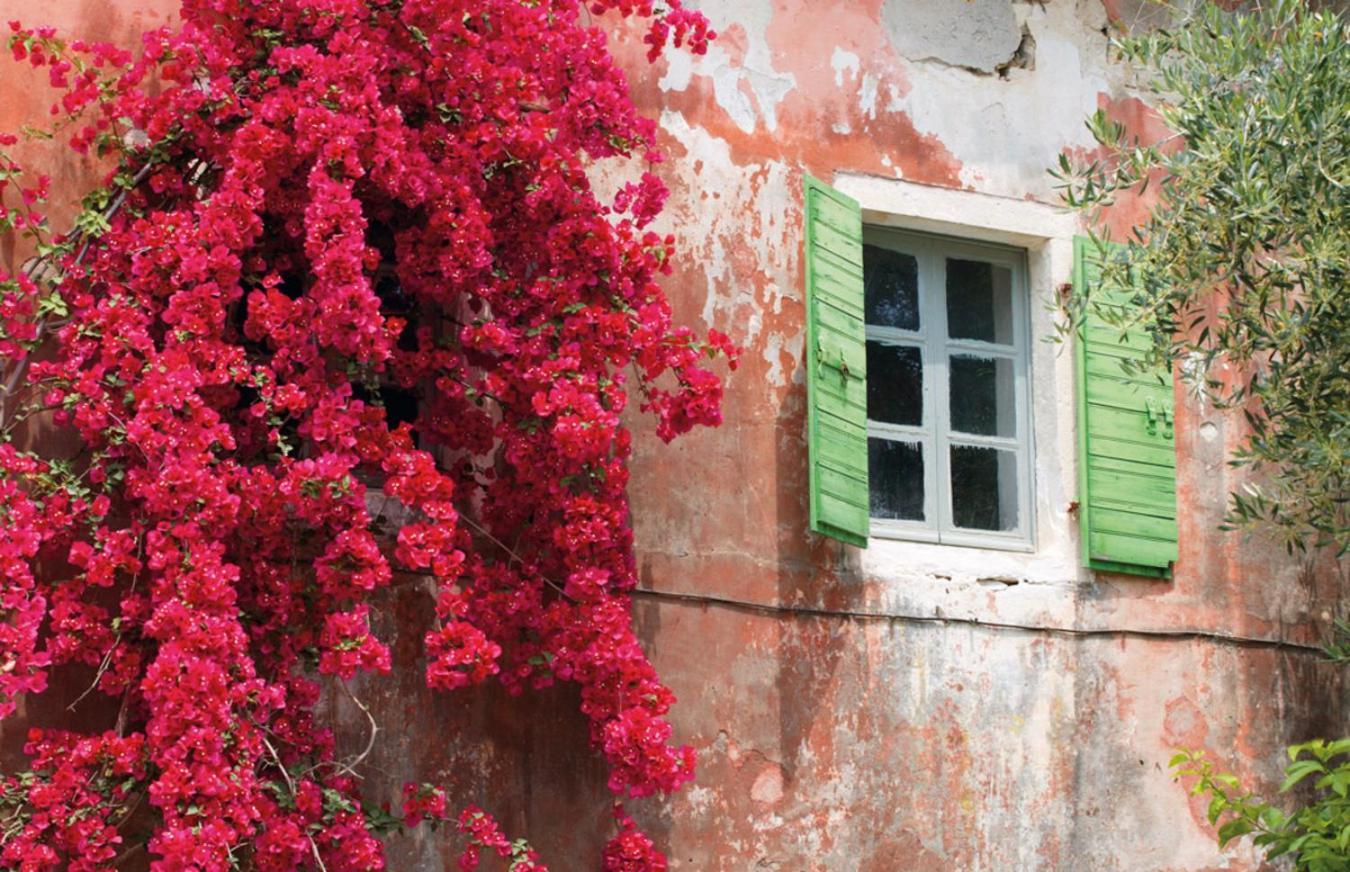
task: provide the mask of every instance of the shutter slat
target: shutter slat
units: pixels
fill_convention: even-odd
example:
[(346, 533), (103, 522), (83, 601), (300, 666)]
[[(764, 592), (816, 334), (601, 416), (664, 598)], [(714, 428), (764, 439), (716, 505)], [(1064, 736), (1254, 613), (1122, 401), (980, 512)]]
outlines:
[(1098, 532), (1137, 535), (1162, 541), (1175, 541), (1177, 533), (1176, 519), (1144, 517), (1132, 512), (1103, 508), (1098, 508), (1096, 512), (1095, 527)]
[(1152, 399), (1157, 408), (1172, 408), (1172, 391), (1170, 387), (1159, 384), (1155, 381), (1125, 381), (1105, 376), (1097, 376), (1089, 370), (1086, 375), (1085, 389), (1087, 401), (1092, 404), (1126, 410), (1132, 412), (1139, 410), (1143, 404)]
[[(1089, 312), (1077, 341), (1079, 430), (1080, 518), (1084, 564), (1092, 569), (1168, 578), (1177, 555), (1176, 473), (1173, 384), (1171, 370), (1125, 372), (1122, 363), (1142, 361), (1153, 343), (1143, 328), (1119, 329)], [(1075, 239), (1075, 283), (1080, 291), (1091, 291), (1100, 274), (1097, 244), (1082, 237)], [(1117, 294), (1108, 301), (1116, 308), (1129, 304), (1131, 294)]]
[(808, 176), (805, 183), (805, 233), (807, 344), (805, 359), (808, 396), (808, 441), (810, 492), (810, 526), (813, 531), (865, 548), (869, 531), (869, 496), (866, 424), (866, 353), (864, 329), (861, 210), (855, 201)]
[(1142, 372), (1128, 372), (1121, 362), (1126, 360), (1141, 361), (1145, 355), (1126, 352), (1117, 354), (1105, 351), (1094, 356), (1086, 362), (1086, 375), (1097, 376), (1115, 381), (1158, 386), (1162, 386), (1155, 375)]
[(1152, 348), (1152, 340), (1140, 331), (1132, 329), (1123, 331), (1118, 327), (1109, 325), (1104, 322), (1093, 323), (1089, 321), (1086, 325), (1086, 334), (1089, 341), (1102, 347), (1102, 349), (1114, 349), (1117, 356), (1126, 356), (1126, 352), (1134, 352), (1140, 357)]
[(1125, 565), (1146, 567), (1154, 571), (1165, 571), (1168, 565), (1176, 559), (1176, 542), (1175, 538), (1164, 541), (1142, 537), (1136, 534), (1120, 534), (1094, 531), (1091, 535), (1090, 547), (1094, 553), (1128, 555), (1129, 561), (1112, 561)]

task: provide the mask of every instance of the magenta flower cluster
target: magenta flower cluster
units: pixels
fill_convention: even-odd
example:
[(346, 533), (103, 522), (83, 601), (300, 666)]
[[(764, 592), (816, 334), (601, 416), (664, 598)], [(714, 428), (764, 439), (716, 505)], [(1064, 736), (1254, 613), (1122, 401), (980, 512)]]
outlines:
[[(25, 238), (36, 258), (21, 275), (0, 274), (0, 344), (6, 420), (0, 448), (0, 717), (45, 688), (51, 668), (83, 663), (97, 671), (94, 692), (118, 713), (116, 730), (97, 735), (34, 731), (27, 746), (31, 767), (0, 782), (0, 866), (26, 870), (107, 870), (142, 838), (154, 870), (381, 870), (383, 828), (445, 820), (465, 839), (464, 869), (487, 850), (526, 870), (544, 868), (528, 845), (508, 841), (481, 808), (453, 809), (442, 788), (409, 784), (400, 816), (374, 805), (314, 710), (325, 685), (391, 671), (390, 640), (377, 635), (378, 595), (401, 577), (433, 580), (435, 624), (424, 640), (427, 684), (450, 691), (496, 679), (513, 692), (571, 681), (619, 799), (673, 790), (693, 776), (693, 751), (674, 745), (666, 715), (673, 701), (635, 638), (628, 595), (637, 580), (626, 489), (632, 440), (623, 418), (631, 394), (665, 439), (720, 420), (721, 384), (708, 361), (737, 355), (726, 336), (677, 327), (657, 280), (670, 271), (674, 239), (649, 230), (665, 199), (653, 121), (638, 114), (595, 16), (643, 18), (650, 59), (672, 44), (702, 53), (714, 33), (674, 0), (427, 0), (184, 0), (179, 25), (149, 33), (135, 54), (13, 24), (7, 41), (14, 58), (49, 72), (59, 140), (111, 167), (69, 230), (54, 233), (41, 210), (51, 191), (12, 156), (15, 136), (0, 137), (0, 228)], [(618, 806), (616, 836), (599, 861), (607, 871), (665, 869), (665, 859)], [(63, 430), (66, 452), (23, 448), (23, 421)], [(592, 188), (592, 175), (632, 166), (636, 176), (607, 203)]]

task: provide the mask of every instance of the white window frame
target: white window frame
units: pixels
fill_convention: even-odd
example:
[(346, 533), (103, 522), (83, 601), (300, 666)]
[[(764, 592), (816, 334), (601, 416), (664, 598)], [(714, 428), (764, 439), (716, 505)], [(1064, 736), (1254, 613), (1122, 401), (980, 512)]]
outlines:
[[(913, 255), (918, 261), (919, 331), (866, 324), (866, 339), (920, 348), (923, 370), (921, 426), (868, 421), (868, 435), (920, 444), (924, 455), (924, 522), (871, 517), (871, 536), (962, 546), (1032, 551), (1035, 540), (1035, 504), (1032, 472), (1036, 460), (1029, 385), (1031, 365), (1028, 272), (1026, 251), (1015, 247), (867, 224), (864, 228), (864, 243)], [(957, 527), (953, 520), (950, 449), (962, 445), (1010, 450), (1016, 459), (1017, 527), (1011, 531), (977, 530)], [(945, 269), (948, 258), (986, 262), (1010, 270), (1013, 341), (1010, 345), (948, 337)], [(1010, 438), (953, 432), (950, 419), (948, 358), (963, 352), (1012, 360), (1013, 370), (1015, 433)], [(869, 371), (868, 380), (880, 377), (880, 373)]]

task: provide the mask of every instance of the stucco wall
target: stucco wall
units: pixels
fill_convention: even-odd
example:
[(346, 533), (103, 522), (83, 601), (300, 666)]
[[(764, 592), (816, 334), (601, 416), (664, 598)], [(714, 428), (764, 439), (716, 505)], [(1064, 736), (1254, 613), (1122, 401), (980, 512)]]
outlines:
[[(674, 191), (662, 227), (679, 235), (683, 251), (668, 290), (683, 318), (725, 330), (748, 348), (742, 368), (729, 379), (725, 426), (662, 446), (641, 421), (632, 495), (644, 594), (636, 599), (638, 623), (656, 665), (681, 699), (673, 715), (678, 737), (699, 749), (700, 777), (670, 800), (629, 804), (669, 851), (673, 868), (697, 870), (1191, 870), (1258, 866), (1249, 847), (1221, 856), (1199, 805), (1172, 781), (1165, 764), (1177, 747), (1201, 747), (1253, 778), (1278, 772), (1286, 743), (1346, 730), (1346, 690), (1311, 649), (1272, 643), (1316, 644), (1316, 625), (1344, 592), (1343, 567), (1290, 559), (1269, 543), (1216, 532), (1233, 476), (1224, 459), (1241, 435), (1238, 424), (1178, 394), (1180, 566), (1170, 583), (1091, 574), (1078, 568), (1072, 365), (1066, 353), (1044, 342), (1034, 352), (1037, 542), (1031, 555), (874, 540), (865, 553), (807, 533), (801, 177), (806, 172), (850, 190), (879, 221), (884, 203), (902, 203), (896, 223), (1021, 244), (1029, 251), (1035, 328), (1046, 334), (1052, 315), (1042, 306), (1069, 275), (1074, 216), (1058, 215), (1047, 169), (1062, 151), (1081, 155), (1092, 145), (1082, 120), (1098, 107), (1148, 133), (1159, 130), (1124, 70), (1107, 61), (1107, 17), (1144, 21), (1146, 3), (978, 0), (720, 0), (700, 4), (722, 35), (704, 59), (677, 56), (648, 69), (630, 36), (619, 35), (641, 104), (660, 118), (670, 159), (660, 170)], [(546, 719), (517, 717), (518, 704), (493, 695), (469, 703), (435, 699), (412, 684), (383, 700), (387, 710), (419, 713), (409, 739), (472, 728), (427, 758), (391, 750), (379, 762), (401, 775), (458, 779), (467, 797), (502, 782), (516, 787), (497, 807), (562, 868), (587, 868), (608, 830), (601, 768), (575, 750), (582, 731), (567, 690), (553, 691)], [(406, 864), (430, 863), (438, 850), (422, 835), (399, 847)], [(1108, 220), (1119, 231), (1138, 217), (1138, 204), (1123, 201)], [(881, 182), (895, 179), (940, 189), (932, 193)], [(500, 735), (485, 754), (476, 736)], [(405, 619), (420, 607), (405, 593)]]
[[(866, 553), (807, 534), (800, 182), (804, 171), (844, 187), (869, 206), (885, 203), (885, 184), (869, 200), (867, 175), (977, 193), (942, 200), (947, 231), (1011, 241), (1021, 222), (1032, 271), (1034, 325), (1048, 333), (1050, 295), (1069, 275), (1068, 238), (1074, 232), (1028, 203), (1057, 203), (1046, 166), (1091, 147), (1082, 119), (1098, 107), (1144, 131), (1157, 131), (1126, 71), (1106, 58), (1108, 13), (1137, 21), (1145, 4), (936, 0), (846, 2), (743, 0), (701, 4), (724, 36), (705, 59), (677, 58), (651, 72), (632, 64), (642, 102), (660, 114), (673, 159), (662, 170), (675, 191), (665, 225), (683, 237), (685, 254), (670, 289), (683, 313), (729, 332), (748, 347), (744, 367), (730, 379), (726, 426), (667, 447), (643, 438), (632, 489), (644, 585), (660, 594), (639, 598), (638, 617), (658, 667), (680, 696), (676, 732), (700, 748), (701, 777), (694, 788), (642, 814), (666, 839), (678, 869), (1164, 869), (1253, 868), (1255, 854), (1239, 850), (1227, 861), (1216, 850), (1202, 812), (1171, 779), (1165, 763), (1178, 746), (1204, 747), (1221, 759), (1275, 773), (1285, 743), (1345, 729), (1346, 693), (1312, 651), (1214, 637), (1316, 642), (1310, 622), (1339, 600), (1344, 569), (1292, 560), (1268, 543), (1216, 532), (1226, 494), (1236, 482), (1224, 459), (1241, 435), (1238, 423), (1177, 394), (1182, 559), (1171, 583), (1085, 573), (1077, 565), (1072, 367), (1067, 354), (1047, 343), (1034, 351), (1037, 547), (1032, 555), (874, 541)], [(1128, 201), (1111, 218), (1118, 229), (1139, 214)], [(543, 806), (527, 816), (533, 834), (552, 812)]]
[[(1202, 747), (1253, 772), (1275, 773), (1287, 742), (1344, 731), (1350, 702), (1334, 671), (1317, 661), (1315, 626), (1344, 593), (1343, 568), (1290, 559), (1268, 543), (1215, 532), (1233, 476), (1223, 460), (1240, 436), (1236, 423), (1178, 396), (1181, 561), (1171, 583), (1083, 573), (1075, 558), (1072, 365), (1050, 344), (1034, 350), (1037, 542), (1031, 555), (886, 542), (862, 552), (807, 533), (801, 177), (807, 172), (895, 203), (894, 178), (943, 190), (915, 201), (943, 212), (946, 230), (1015, 241), (1028, 248), (1037, 305), (1067, 278), (1072, 218), (1054, 217), (1047, 165), (1090, 146), (1081, 119), (1098, 106), (1138, 126), (1153, 125), (1124, 71), (1106, 60), (1107, 13), (1133, 18), (1138, 3), (1091, 0), (708, 0), (701, 4), (721, 34), (706, 58), (675, 57), (648, 68), (634, 33), (616, 33), (641, 105), (661, 119), (672, 199), (659, 229), (678, 234), (682, 250), (668, 290), (684, 321), (724, 329), (748, 350), (729, 383), (724, 427), (663, 445), (640, 419), (632, 495), (643, 588), (634, 603), (643, 641), (677, 696), (676, 737), (699, 749), (699, 780), (676, 797), (628, 805), (670, 853), (673, 868), (696, 870), (1188, 870), (1256, 867), (1249, 849), (1221, 857), (1197, 805), (1170, 779), (1165, 763), (1175, 747)], [(586, 749), (585, 726), (567, 687), (517, 700), (495, 690), (466, 695), (433, 694), (423, 686), (419, 642), (431, 614), (429, 593), (407, 584), (388, 594), (379, 629), (395, 642), (395, 675), (360, 688), (384, 727), (366, 774), (372, 795), (392, 797), (405, 779), (445, 782), (532, 840), (558, 870), (592, 868), (611, 827), (603, 768)], [(0, 18), (39, 16), (73, 33), (128, 42), (175, 6), (170, 0), (0, 1)], [(392, 870), (436, 869), (451, 853), (444, 833), (421, 832), (394, 840)], [(0, 128), (41, 110), (25, 78), (3, 67)], [(339, 694), (329, 703), (345, 744), (364, 746), (365, 719)], [(61, 699), (28, 713), (39, 723), (61, 718)], [(0, 733), (11, 755), (22, 727), (11, 721)], [(87, 178), (89, 166), (54, 166), (63, 179)], [(1034, 304), (1038, 327), (1047, 328), (1051, 314)], [(1126, 225), (1133, 214), (1127, 202), (1113, 220)]]

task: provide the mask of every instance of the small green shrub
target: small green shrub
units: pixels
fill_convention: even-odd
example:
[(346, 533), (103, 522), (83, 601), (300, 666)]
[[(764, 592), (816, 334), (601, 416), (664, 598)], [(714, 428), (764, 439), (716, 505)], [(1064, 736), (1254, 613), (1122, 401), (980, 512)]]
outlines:
[(1237, 776), (1215, 770), (1203, 751), (1182, 751), (1169, 762), (1179, 776), (1197, 779), (1190, 792), (1194, 795), (1209, 794), (1208, 820), (1217, 827), (1220, 848), (1239, 837), (1253, 833), (1254, 844), (1264, 849), (1268, 860), (1288, 855), (1299, 872), (1345, 872), (1350, 869), (1350, 737), (1328, 742), (1320, 739), (1289, 747), (1290, 762), (1278, 792), (1283, 795), (1312, 778), (1313, 796), (1288, 813), (1243, 788)]

